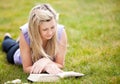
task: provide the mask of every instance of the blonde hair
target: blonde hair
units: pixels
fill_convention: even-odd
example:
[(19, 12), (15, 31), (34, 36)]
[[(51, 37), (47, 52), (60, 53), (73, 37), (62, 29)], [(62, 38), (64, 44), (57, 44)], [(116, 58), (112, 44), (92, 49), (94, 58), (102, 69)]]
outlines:
[(55, 34), (50, 40), (48, 40), (47, 44), (45, 48), (45, 50), (42, 46), (43, 42), (42, 41), (41, 35), (40, 34), (39, 29), (41, 22), (46, 22), (52, 20), (50, 19), (55, 19), (57, 22), (57, 16), (55, 10), (48, 4), (40, 4), (42, 5), (38, 5), (33, 8), (32, 9), (30, 13), (29, 20), (29, 27), (28, 32), (30, 39), (30, 45), (32, 58), (33, 62), (37, 61), (38, 60), (42, 57), (45, 57), (51, 59), (52, 61), (57, 51), (57, 37), (56, 39), (57, 35), (56, 37), (57, 33), (56, 35), (57, 31)]

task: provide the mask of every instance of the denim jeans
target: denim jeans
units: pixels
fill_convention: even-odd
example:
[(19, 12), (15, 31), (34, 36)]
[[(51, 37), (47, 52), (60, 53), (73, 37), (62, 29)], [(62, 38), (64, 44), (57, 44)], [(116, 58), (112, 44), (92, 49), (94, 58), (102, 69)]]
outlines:
[(3, 51), (7, 54), (7, 61), (12, 64), (14, 64), (14, 57), (13, 57), (15, 52), (19, 47), (19, 43), (14, 40), (11, 38), (7, 36), (6, 36), (3, 41), (2, 43), (2, 47)]

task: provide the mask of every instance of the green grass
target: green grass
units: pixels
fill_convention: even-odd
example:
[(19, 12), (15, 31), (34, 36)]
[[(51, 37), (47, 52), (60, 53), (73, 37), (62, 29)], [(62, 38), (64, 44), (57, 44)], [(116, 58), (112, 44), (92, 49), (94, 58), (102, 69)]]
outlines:
[[(69, 71), (67, 70), (72, 70), (84, 73), (86, 75), (85, 76), (79, 79), (73, 79), (75, 78), (61, 80), (57, 83), (64, 84), (119, 84), (120, 82), (120, 5), (120, 1), (118, 0), (68, 0), (45, 0), (44, 4), (45, 3), (50, 3), (60, 14), (60, 18), (59, 23), (63, 24), (65, 25), (68, 38), (68, 49), (65, 62), (65, 66), (64, 70)], [(19, 27), (25, 23), (26, 22), (27, 22), (29, 12), (32, 7), (37, 3), (43, 2), (43, 0), (33, 0), (27, 1), (23, 0), (17, 1), (19, 0), (1, 0), (0, 3), (0, 45), (3, 39), (4, 34), (7, 32), (11, 33), (13, 38), (16, 39), (19, 35)], [(22, 66), (12, 65), (7, 62), (5, 53), (2, 52), (2, 50), (1, 45), (0, 47), (0, 83), (2, 84), (7, 81), (9, 80), (13, 80), (17, 78), (21, 79), (23, 83), (27, 82), (26, 77), (27, 79), (28, 74), (25, 74), (22, 69)]]

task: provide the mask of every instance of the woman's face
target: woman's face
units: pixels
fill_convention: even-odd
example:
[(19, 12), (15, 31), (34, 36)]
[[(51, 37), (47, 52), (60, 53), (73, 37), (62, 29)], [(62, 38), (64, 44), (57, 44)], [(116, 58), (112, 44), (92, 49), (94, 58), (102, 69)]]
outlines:
[(42, 22), (40, 26), (40, 31), (42, 39), (43, 40), (45, 40), (43, 41), (51, 39), (54, 35), (56, 31), (56, 21), (53, 19), (47, 22)]

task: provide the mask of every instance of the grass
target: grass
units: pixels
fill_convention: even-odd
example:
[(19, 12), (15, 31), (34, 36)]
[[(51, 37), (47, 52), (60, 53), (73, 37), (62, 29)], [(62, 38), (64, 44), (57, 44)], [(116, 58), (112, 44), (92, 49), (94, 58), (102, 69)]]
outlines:
[[(45, 0), (45, 2), (42, 0), (33, 0), (29, 1), (21, 0), (20, 1), (16, 0), (1, 0), (0, 2), (0, 46), (4, 35), (7, 32), (11, 33), (13, 38), (16, 39), (19, 35), (19, 27), (25, 23), (27, 22), (28, 14), (30, 10), (35, 4), (40, 2), (43, 3), (50, 3), (60, 14), (60, 18), (59, 23), (63, 24), (65, 25), (68, 38), (68, 49), (66, 57), (65, 67), (64, 70), (72, 70), (84, 73), (86, 75), (85, 76), (79, 79), (73, 79), (75, 78), (61, 80), (57, 83), (64, 84), (119, 84), (120, 82), (120, 8), (120, 1), (118, 0), (70, 0), (72, 1), (66, 0)], [(1, 84), (9, 80), (13, 80), (17, 78), (21, 79), (23, 83), (27, 82), (26, 77), (27, 79), (28, 74), (25, 74), (22, 69), (22, 66), (12, 65), (7, 62), (5, 55), (2, 51), (1, 45), (0, 47), (0, 82)]]

